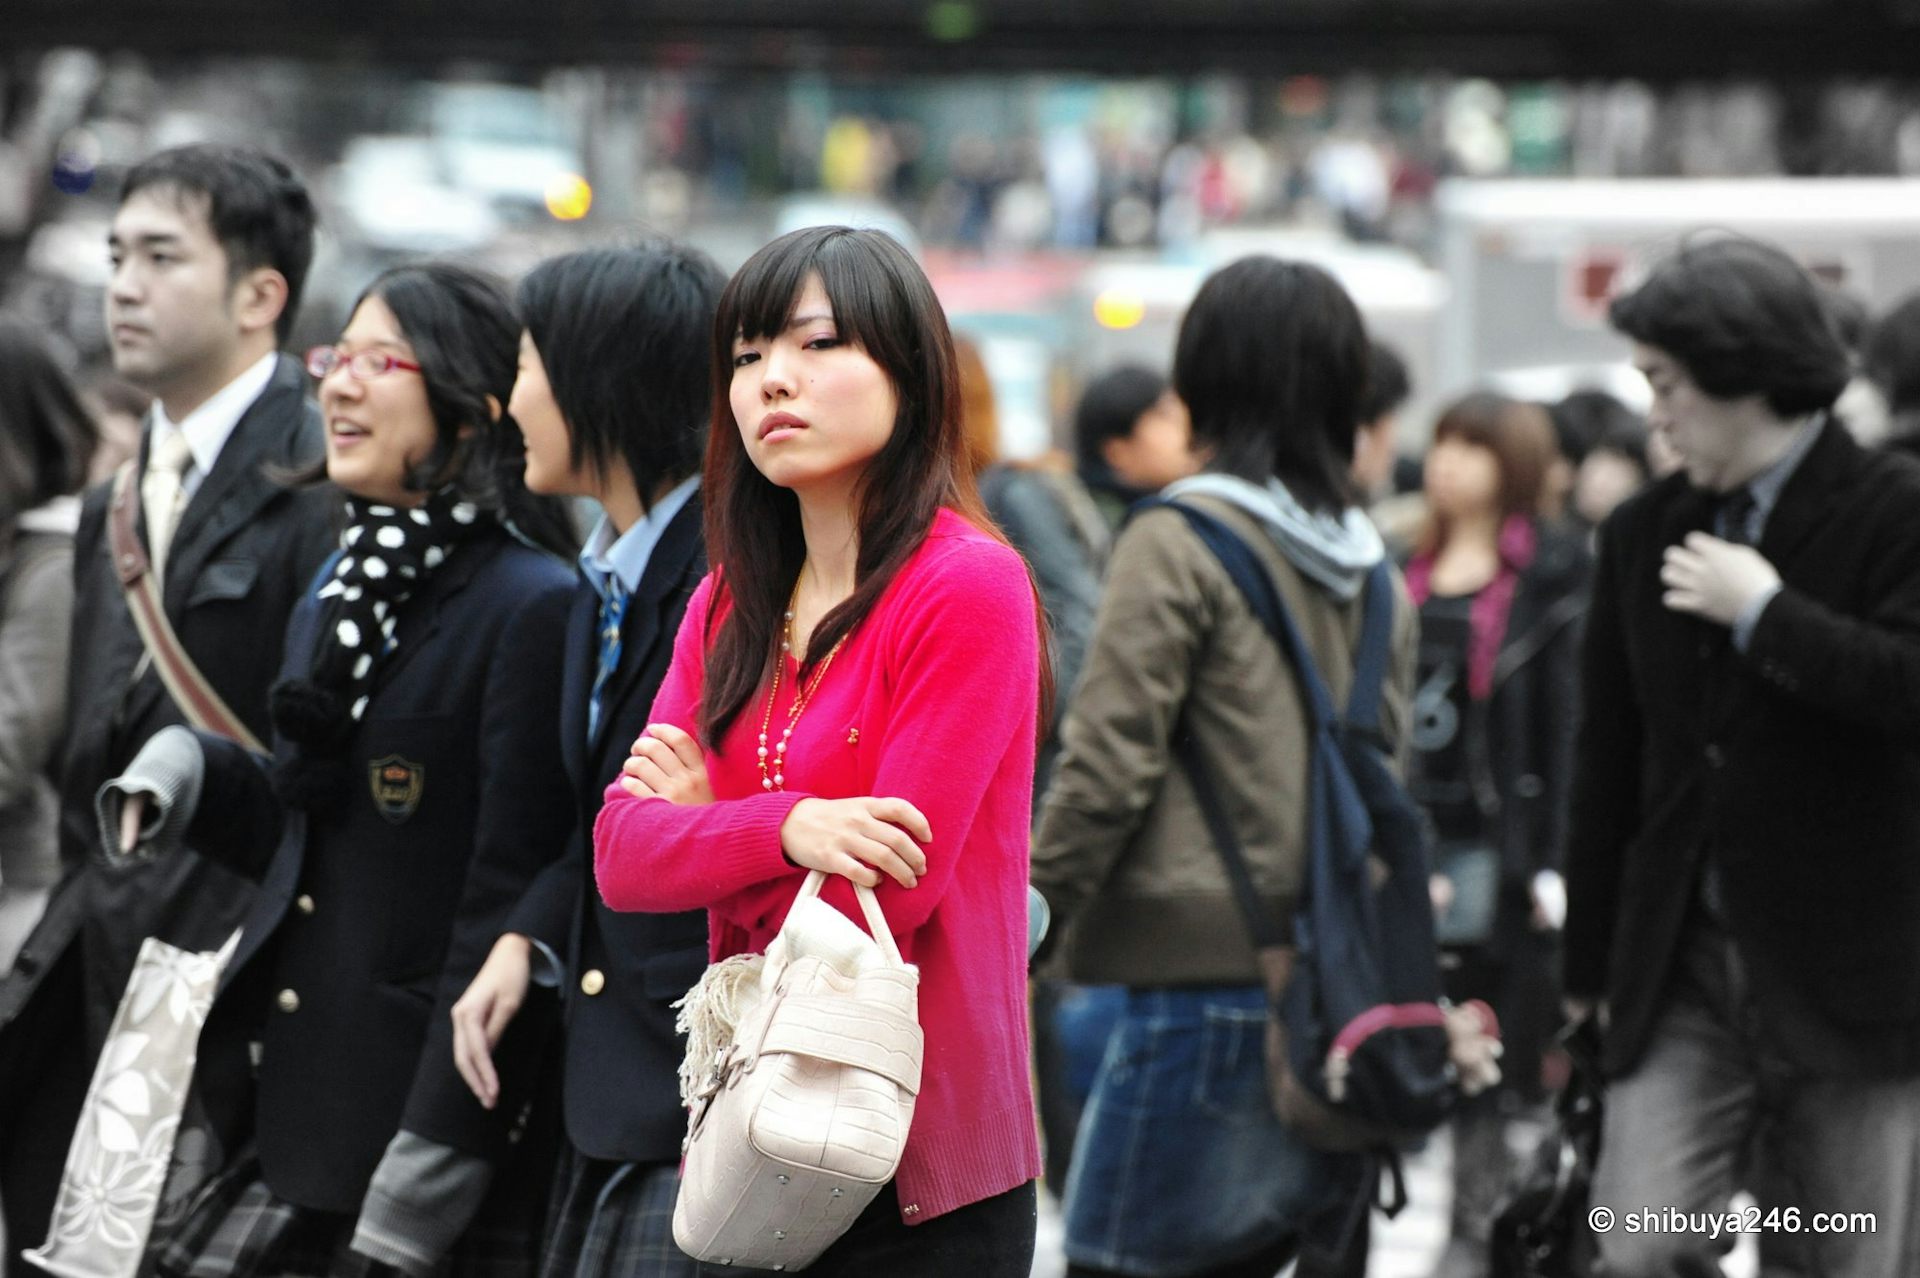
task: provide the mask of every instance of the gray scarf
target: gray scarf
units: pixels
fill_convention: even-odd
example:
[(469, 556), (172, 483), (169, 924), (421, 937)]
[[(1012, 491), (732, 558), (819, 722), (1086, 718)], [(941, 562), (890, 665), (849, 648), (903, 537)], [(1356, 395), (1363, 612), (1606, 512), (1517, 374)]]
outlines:
[(1377, 529), (1361, 508), (1348, 506), (1338, 516), (1310, 511), (1298, 502), (1279, 479), (1269, 479), (1264, 487), (1227, 474), (1208, 473), (1177, 481), (1163, 491), (1164, 498), (1175, 499), (1189, 495), (1214, 497), (1233, 504), (1258, 519), (1281, 551), (1302, 573), (1344, 603), (1358, 597), (1370, 570), (1386, 556), (1385, 545)]

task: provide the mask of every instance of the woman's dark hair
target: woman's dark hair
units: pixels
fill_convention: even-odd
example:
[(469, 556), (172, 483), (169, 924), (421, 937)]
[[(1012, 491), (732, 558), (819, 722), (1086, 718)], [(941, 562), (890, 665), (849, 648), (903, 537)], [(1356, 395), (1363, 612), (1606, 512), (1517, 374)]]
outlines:
[[(924, 273), (906, 250), (882, 231), (815, 226), (787, 234), (757, 251), (728, 283), (715, 314), (711, 357), (713, 414), (705, 466), (707, 550), (732, 605), (713, 640), (699, 718), (707, 748), (717, 749), (730, 725), (771, 672), (778, 627), (806, 555), (797, 496), (763, 477), (745, 450), (730, 404), (734, 342), (765, 338), (784, 330), (808, 278), (817, 276), (830, 303), (839, 337), (862, 350), (889, 377), (898, 405), (891, 437), (866, 468), (854, 498), (859, 542), (854, 593), (819, 621), (802, 664), (811, 666), (864, 619), (927, 534), (940, 507), (951, 507), (977, 527), (1004, 541), (980, 498), (968, 461), (955, 352), (946, 316)], [(1035, 674), (1042, 680), (1042, 725), (1050, 722), (1047, 660)], [(1047, 630), (1036, 589), (1035, 605), (1044, 644)]]
[[(1487, 450), (1495, 457), (1500, 477), (1497, 500), (1501, 517), (1538, 516), (1547, 493), (1547, 477), (1559, 455), (1548, 411), (1537, 404), (1488, 393), (1474, 393), (1460, 399), (1443, 412), (1434, 426), (1433, 445), (1450, 439)], [(1444, 538), (1445, 530), (1436, 516), (1430, 534), (1433, 549)]]
[(521, 282), (516, 296), (520, 319), (538, 351), (554, 396), (569, 429), (571, 464), (603, 476), (618, 459), (631, 472), (643, 501), (661, 484), (677, 482), (699, 472), (711, 408), (708, 340), (725, 276), (705, 253), (663, 239), (628, 248), (589, 249), (552, 258), (536, 266)]
[(1891, 413), (1904, 414), (1920, 411), (1920, 294), (1901, 302), (1872, 325), (1862, 345), (1863, 372), (1881, 389)]
[(1184, 317), (1177, 340), (1173, 383), (1191, 413), (1195, 451), (1212, 450), (1208, 468), (1258, 483), (1277, 476), (1307, 508), (1340, 509), (1358, 500), (1349, 470), (1368, 377), (1369, 339), (1359, 313), (1345, 291), (1328, 273), (1312, 265), (1259, 256), (1234, 262), (1206, 279)]
[(0, 538), (5, 536), (21, 514), (83, 487), (98, 438), (96, 425), (82, 404), (70, 380), (57, 363), (38, 329), (20, 320), (0, 316)]
[(1690, 241), (1656, 267), (1643, 284), (1613, 302), (1609, 314), (1613, 327), (1628, 337), (1673, 357), (1702, 391), (1721, 401), (1759, 395), (1779, 418), (1791, 418), (1830, 408), (1851, 377), (1851, 358), (1836, 328), (1834, 314), (1823, 286), (1788, 255), (1773, 246), (1743, 236)]
[(1088, 384), (1077, 407), (1074, 424), (1076, 454), (1082, 475), (1110, 479), (1112, 475), (1102, 449), (1108, 441), (1131, 436), (1140, 417), (1159, 400), (1169, 386), (1166, 377), (1141, 365), (1122, 365), (1100, 375)]
[(394, 267), (379, 274), (355, 301), (349, 315), (369, 298), (378, 297), (391, 311), (419, 361), (436, 430), (436, 443), (406, 480), (409, 489), (428, 493), (451, 483), (461, 497), (495, 514), (526, 541), (566, 558), (576, 553), (578, 540), (562, 502), (529, 494), (524, 485), (525, 445), (518, 426), (505, 411), (517, 373), (520, 327), (504, 290), (496, 281), (468, 267), (448, 262), (427, 262)]
[(275, 325), (278, 341), (286, 341), (294, 322), (313, 255), (316, 213), (307, 189), (290, 167), (279, 159), (251, 147), (197, 143), (160, 152), (137, 164), (128, 174), (120, 192), (121, 204), (148, 187), (169, 190), (180, 196), (204, 198), (209, 228), (225, 253), (230, 279), (236, 281), (247, 272), (264, 266), (276, 271), (287, 281), (287, 299)]

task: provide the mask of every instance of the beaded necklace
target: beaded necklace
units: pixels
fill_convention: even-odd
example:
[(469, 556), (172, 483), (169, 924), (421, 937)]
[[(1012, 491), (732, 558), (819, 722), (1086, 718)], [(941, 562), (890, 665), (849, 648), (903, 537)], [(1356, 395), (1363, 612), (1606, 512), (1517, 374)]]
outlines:
[(774, 704), (777, 699), (786, 658), (792, 650), (794, 613), (800, 587), (797, 580), (784, 617), (783, 635), (758, 740), (757, 759), (764, 791), (784, 790), (784, 770), (789, 742), (799, 718), (813, 697), (834, 659), (846, 641), (847, 634), (837, 640), (809, 681), (803, 685), (788, 712), (787, 721), (780, 740), (773, 747), (771, 772), (769, 768), (769, 734)]

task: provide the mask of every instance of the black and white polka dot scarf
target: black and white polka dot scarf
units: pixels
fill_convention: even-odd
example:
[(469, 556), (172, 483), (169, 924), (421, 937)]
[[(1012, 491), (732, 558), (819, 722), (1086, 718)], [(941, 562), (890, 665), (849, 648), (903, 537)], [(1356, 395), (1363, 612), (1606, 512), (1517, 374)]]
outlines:
[(462, 541), (491, 522), (473, 503), (459, 499), (449, 489), (433, 495), (420, 507), (402, 508), (347, 499), (348, 525), (341, 539), (342, 550), (329, 580), (318, 592), (324, 612), (307, 678), (278, 684), (272, 695), (273, 718), (281, 736), (324, 754), (340, 747), (366, 711), (378, 665), (403, 639), (396, 626), (401, 606)]

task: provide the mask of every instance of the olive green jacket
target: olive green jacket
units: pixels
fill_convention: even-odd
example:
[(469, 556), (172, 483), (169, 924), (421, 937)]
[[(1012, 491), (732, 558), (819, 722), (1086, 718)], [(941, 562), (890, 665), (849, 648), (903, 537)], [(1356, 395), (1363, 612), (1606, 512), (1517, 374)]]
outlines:
[[(1133, 519), (1116, 543), (1081, 680), (1064, 721), (1064, 753), (1047, 795), (1033, 849), (1032, 880), (1054, 910), (1057, 970), (1075, 981), (1151, 986), (1209, 983), (1254, 984), (1259, 980), (1244, 926), (1188, 782), (1169, 744), (1182, 722), (1190, 727), (1223, 792), (1256, 881), (1272, 909), (1289, 916), (1301, 882), (1305, 857), (1307, 754), (1306, 710), (1294, 674), (1219, 562), (1177, 511), (1155, 508)], [(1300, 574), (1257, 520), (1229, 502), (1198, 495), (1182, 498), (1225, 522), (1260, 554), (1337, 704), (1345, 703), (1361, 621), (1361, 602), (1342, 603)], [(1392, 656), (1382, 712), (1383, 728), (1396, 753), (1404, 757), (1416, 662), (1417, 614), (1397, 576)]]

